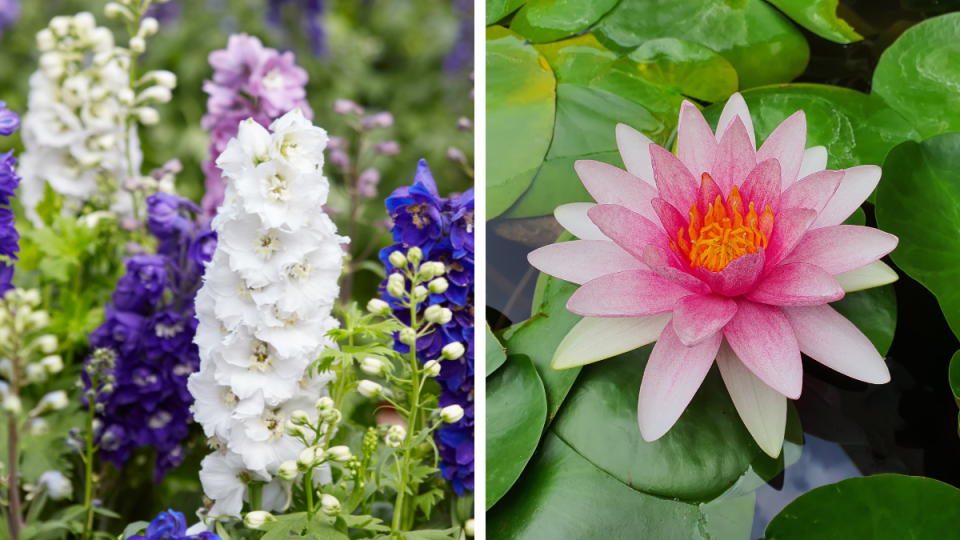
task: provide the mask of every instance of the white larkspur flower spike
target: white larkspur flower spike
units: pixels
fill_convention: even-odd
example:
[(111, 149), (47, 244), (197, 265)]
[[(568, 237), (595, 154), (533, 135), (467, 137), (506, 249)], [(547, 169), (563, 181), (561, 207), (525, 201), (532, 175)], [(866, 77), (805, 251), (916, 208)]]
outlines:
[[(334, 223), (321, 211), (330, 187), (320, 171), (327, 134), (309, 123), (298, 109), (273, 123), (274, 134), (252, 121), (242, 121), (238, 136), (217, 160), (227, 180), (225, 202), (212, 222), (220, 240), (216, 253), (206, 268), (203, 288), (197, 293), (196, 310), (199, 323), (196, 338), (201, 357), (201, 371), (191, 376), (188, 387), (195, 397), (194, 416), (221, 451), (206, 458), (201, 476), (206, 495), (216, 501), (217, 515), (239, 516), (245, 489), (228, 475), (268, 480), (305, 448), (290, 430), (293, 411), (300, 422), (304, 410), (313, 423), (317, 418), (316, 401), (328, 393), (326, 386), (333, 375), (306, 372), (309, 365), (331, 342), (324, 336), (339, 323), (330, 315), (338, 295), (345, 239), (337, 235)], [(268, 510), (285, 508), (289, 494), (280, 478), (274, 478), (263, 490), (263, 505)], [(331, 482), (329, 469), (313, 478), (317, 481)]]
[(685, 101), (681, 109), (676, 156), (625, 125), (617, 126), (617, 142), (627, 171), (596, 161), (578, 161), (574, 168), (598, 204), (571, 204), (556, 209), (557, 220), (581, 240), (547, 246), (529, 254), (531, 264), (547, 274), (582, 285), (566, 304), (569, 310), (585, 317), (561, 342), (551, 364), (557, 370), (602, 360), (656, 341), (641, 383), (638, 410), (639, 428), (646, 441), (658, 440), (675, 424), (716, 360), (734, 404), (751, 434), (766, 453), (777, 457), (782, 447), (788, 399), (799, 398), (802, 386), (801, 352), (847, 376), (879, 385), (891, 378), (884, 360), (864, 334), (829, 305), (849, 292), (896, 281), (896, 274), (878, 260), (896, 247), (898, 238), (876, 229), (842, 224), (876, 187), (882, 173), (878, 166), (861, 166), (839, 171), (826, 170), (826, 151), (822, 146), (805, 150), (806, 120), (802, 110), (785, 120), (757, 151), (751, 117), (743, 98), (737, 93), (726, 103), (715, 134), (695, 106)]

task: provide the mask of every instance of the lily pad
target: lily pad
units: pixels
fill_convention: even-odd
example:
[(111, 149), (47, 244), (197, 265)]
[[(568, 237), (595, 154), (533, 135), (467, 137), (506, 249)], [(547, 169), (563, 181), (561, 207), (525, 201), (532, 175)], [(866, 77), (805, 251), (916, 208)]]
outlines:
[(600, 41), (613, 50), (625, 54), (650, 40), (662, 38), (675, 38), (699, 44), (715, 51), (727, 59), (736, 68), (742, 89), (771, 84), (789, 82), (803, 72), (809, 59), (809, 47), (801, 32), (783, 15), (774, 8), (761, 0), (718, 1), (714, 0), (623, 0), (598, 23), (593, 30)]
[(737, 73), (732, 64), (722, 56), (710, 49), (698, 44), (671, 38), (664, 38), (648, 41), (630, 53), (627, 57), (644, 78), (654, 83), (673, 89), (677, 92), (702, 101), (713, 102), (725, 100), (738, 90), (739, 81)]
[(859, 35), (849, 24), (837, 15), (839, 0), (767, 0), (800, 25), (814, 33), (824, 38), (837, 43), (846, 44), (863, 40), (863, 36)]
[(956, 91), (960, 83), (960, 13), (954, 13), (926, 20), (904, 32), (882, 55), (874, 73), (872, 91), (883, 99), (910, 121), (925, 138), (952, 131), (960, 131), (960, 92)]
[(886, 356), (893, 341), (897, 320), (897, 304), (895, 290), (893, 284), (847, 293), (844, 298), (830, 305), (856, 325), (871, 341), (881, 355)]
[(485, 19), (487, 27), (499, 21), (522, 6), (528, 0), (486, 0), (485, 9)]
[(618, 0), (532, 0), (523, 7), (512, 20), (510, 29), (534, 43), (542, 43), (556, 41), (573, 35), (588, 28), (614, 7)]
[(546, 400), (543, 387), (537, 372), (529, 358), (523, 355), (510, 355), (500, 370), (487, 378), (486, 385), (487, 420), (486, 425), (486, 503), (487, 510), (507, 492), (519, 476), (535, 451), (541, 436), (546, 416)]
[(537, 45), (537, 49), (542, 53), (553, 70), (558, 84), (562, 83), (587, 85), (597, 76), (605, 72), (609, 67), (619, 56), (602, 45), (591, 32), (574, 38), (552, 43)]
[[(742, 94), (750, 110), (759, 146), (783, 120), (799, 110), (805, 110), (808, 128), (806, 147), (824, 145), (828, 152), (828, 168), (842, 169), (865, 164), (881, 165), (891, 148), (907, 140), (920, 140), (920, 135), (906, 119), (891, 108), (880, 98), (844, 88), (812, 84), (796, 84), (792, 85), (753, 89)], [(704, 115), (715, 130), (723, 105), (716, 104), (704, 110)], [(885, 170), (884, 181), (890, 176)]]
[(927, 478), (885, 474), (867, 477), (857, 477), (817, 488), (802, 495), (791, 503), (770, 522), (766, 529), (764, 540), (887, 540), (949, 538), (957, 537), (957, 510), (960, 506), (960, 490), (942, 482)]
[(487, 75), (487, 128), (486, 143), (489, 156), (487, 174), (487, 219), (492, 219), (511, 206), (528, 187), (536, 174), (550, 145), (553, 129), (555, 111), (556, 81), (547, 61), (534, 47), (524, 42), (523, 38), (502, 27), (494, 26), (487, 29), (486, 71)]
[(957, 351), (951, 359), (949, 367), (949, 383), (953, 394), (959, 406), (960, 406), (960, 351)]
[(712, 367), (706, 379), (677, 423), (661, 439), (648, 443), (642, 439), (637, 421), (637, 403), (643, 372), (654, 345), (650, 345), (585, 367), (551, 429), (575, 451), (593, 464), (634, 489), (662, 497), (693, 501), (710, 501), (724, 492), (751, 468), (764, 471), (770, 478), (782, 470), (783, 455), (777, 460), (768, 457), (758, 446), (742, 422), (726, 389), (716, 366)]
[(879, 228), (899, 237), (899, 245), (891, 254), (891, 258), (901, 270), (922, 284), (935, 295), (954, 334), (960, 336), (960, 271), (960, 190), (960, 133), (949, 133), (930, 138), (921, 143), (905, 142), (891, 151), (883, 165), (884, 174), (877, 191), (876, 216)]
[(488, 377), (500, 367), (506, 360), (506, 355), (505, 350), (493, 334), (488, 323), (485, 324), (486, 334), (485, 342), (486, 348), (486, 377)]

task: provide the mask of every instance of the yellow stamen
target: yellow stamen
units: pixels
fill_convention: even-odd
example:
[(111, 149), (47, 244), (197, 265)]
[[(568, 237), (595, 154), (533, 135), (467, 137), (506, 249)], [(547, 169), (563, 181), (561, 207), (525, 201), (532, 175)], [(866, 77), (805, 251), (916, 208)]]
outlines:
[(746, 218), (744, 214), (745, 207), (737, 186), (734, 186), (725, 203), (719, 194), (714, 203), (708, 205), (705, 213), (701, 215), (696, 203), (692, 204), (689, 214), (690, 220), (688, 230), (689, 240), (684, 237), (684, 229), (679, 230), (676, 242), (670, 239), (671, 247), (683, 255), (693, 268), (702, 267), (714, 272), (719, 272), (735, 259), (745, 254), (756, 253), (761, 246), (766, 250), (773, 227), (774, 216), (769, 204), (759, 217), (752, 201), (746, 207)]

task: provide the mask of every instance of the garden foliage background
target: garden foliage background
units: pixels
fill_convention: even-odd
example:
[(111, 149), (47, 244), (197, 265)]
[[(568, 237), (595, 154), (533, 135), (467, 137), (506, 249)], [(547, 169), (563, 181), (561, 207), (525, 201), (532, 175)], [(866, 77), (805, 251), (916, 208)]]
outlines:
[[(161, 28), (140, 63), (145, 68), (173, 71), (179, 77), (171, 102), (157, 106), (162, 123), (141, 129), (145, 171), (179, 157), (184, 169), (177, 177), (177, 192), (198, 202), (205, 191), (200, 163), (208, 157), (209, 137), (200, 124), (208, 97), (202, 90), (203, 81), (213, 76), (206, 57), (210, 51), (225, 48), (229, 34), (243, 32), (259, 37), (267, 47), (296, 51), (296, 63), (308, 72), (307, 100), (314, 111), (314, 124), (337, 136), (354, 137), (345, 117), (333, 114), (333, 101), (344, 98), (362, 104), (369, 112), (390, 111), (396, 122), (377, 133), (378, 140), (397, 140), (402, 151), (395, 156), (378, 158), (374, 165), (382, 173), (377, 196), (367, 203), (353, 243), (362, 246), (375, 242), (368, 259), (375, 262), (378, 249), (392, 243), (389, 233), (375, 223), (388, 217), (382, 201), (394, 188), (412, 183), (418, 160), (427, 158), (441, 194), (466, 191), (473, 183), (460, 164), (446, 159), (449, 147), (459, 148), (472, 164), (473, 134), (456, 127), (459, 117), (473, 118), (472, 87), (472, 4), (445, 0), (332, 0), (319, 3), (324, 6), (322, 47), (317, 47), (300, 25), (303, 16), (297, 3), (260, 0), (173, 0), (162, 7)], [(105, 505), (131, 521), (152, 519), (160, 510), (171, 508), (192, 516), (201, 503), (202, 489), (197, 475), (200, 459), (208, 452), (201, 429), (194, 425), (185, 462), (155, 487), (148, 452), (141, 452), (107, 482), (114, 487)], [(119, 21), (102, 16), (106, 0), (23, 0), (18, 22), (2, 30), (0, 41), (0, 97), (12, 111), (25, 113), (29, 75), (37, 69), (36, 34), (55, 16), (88, 11), (118, 36), (126, 35)], [(103, 304), (63, 314), (72, 335), (82, 340), (103, 321)], [(374, 296), (383, 277), (382, 265), (372, 263), (357, 273), (353, 299), (363, 305)], [(32, 468), (22, 471), (27, 482), (45, 469), (76, 466), (75, 460), (59, 458), (56, 451), (44, 453), (41, 443), (24, 451), (40, 453)], [(51, 429), (45, 441), (60, 441), (83, 413), (74, 406), (50, 418)], [(332, 186), (330, 208), (346, 209), (349, 204), (338, 175), (329, 164), (325, 169)], [(0, 139), (0, 151), (24, 151), (18, 135)], [(268, 21), (267, 12), (272, 3), (280, 6), (280, 21)], [(333, 216), (345, 235), (345, 215)], [(31, 252), (28, 245), (20, 255), (29, 264)], [(112, 285), (98, 294), (105, 300), (112, 291)], [(373, 409), (357, 411), (357, 415), (373, 415)]]

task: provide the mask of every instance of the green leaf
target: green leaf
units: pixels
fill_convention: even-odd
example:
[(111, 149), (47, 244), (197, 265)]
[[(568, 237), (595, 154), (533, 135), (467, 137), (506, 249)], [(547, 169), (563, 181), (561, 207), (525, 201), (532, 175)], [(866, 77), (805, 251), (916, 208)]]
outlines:
[(767, 0), (793, 20), (805, 28), (822, 37), (837, 43), (846, 44), (863, 40), (863, 36), (859, 35), (849, 24), (838, 16), (838, 0)]
[(512, 20), (510, 29), (533, 43), (542, 43), (556, 41), (571, 36), (588, 28), (614, 7), (618, 0), (533, 0), (525, 5)]
[(960, 351), (957, 351), (951, 359), (949, 367), (949, 383), (954, 396), (954, 397), (960, 407)]
[(307, 512), (296, 513), (276, 516), (276, 521), (269, 521), (260, 526), (259, 530), (267, 532), (260, 540), (279, 540), (284, 539), (292, 534), (300, 534), (307, 528), (309, 523)]
[(895, 290), (893, 284), (847, 293), (844, 298), (831, 304), (838, 312), (856, 325), (871, 341), (881, 355), (886, 356), (893, 341), (897, 318), (897, 304)]
[(882, 55), (874, 73), (872, 91), (908, 119), (924, 138), (952, 131), (960, 131), (960, 92), (956, 91), (960, 83), (960, 13), (954, 13), (926, 20), (904, 32)]
[(594, 27), (594, 32), (602, 43), (617, 52), (626, 53), (648, 41), (660, 38), (675, 38), (702, 45), (722, 55), (735, 67), (739, 76), (741, 88), (750, 88), (770, 84), (789, 82), (803, 72), (809, 59), (809, 47), (804, 37), (785, 16), (761, 0), (718, 1), (714, 0), (623, 0)]
[(548, 63), (538, 51), (519, 36), (502, 27), (496, 26), (487, 29), (486, 39), (487, 107), (486, 115), (487, 127), (486, 143), (488, 154), (497, 158), (490, 161), (487, 172), (487, 219), (493, 219), (507, 209), (529, 186), (541, 164), (550, 145), (554, 125), (556, 82)]
[(120, 537), (122, 539), (127, 538), (133, 535), (139, 534), (140, 532), (145, 530), (150, 523), (146, 521), (137, 521), (131, 523), (125, 527)]
[(667, 87), (687, 96), (712, 103), (725, 100), (738, 90), (738, 75), (732, 64), (722, 56), (710, 49), (698, 44), (671, 38), (649, 40), (627, 56), (633, 65), (644, 78), (656, 84)]
[(507, 15), (515, 11), (523, 5), (528, 0), (487, 0), (485, 5), (486, 25), (488, 26), (502, 19)]
[(599, 43), (591, 32), (583, 35), (554, 43), (541, 44), (536, 47), (542, 54), (553, 70), (558, 84), (562, 83), (588, 85), (592, 79), (606, 71), (609, 67), (619, 56)]
[[(799, 110), (805, 111), (807, 123), (807, 148), (822, 145), (828, 150), (828, 169), (841, 169), (867, 164), (880, 165), (891, 148), (907, 140), (919, 140), (919, 135), (904, 118), (878, 98), (845, 88), (810, 84), (795, 84), (783, 86), (763, 88), (747, 91), (742, 94), (750, 110), (759, 146), (782, 121)], [(715, 104), (703, 112), (712, 127), (716, 128), (723, 104)], [(884, 171), (884, 180), (890, 176)]]
[(921, 143), (905, 142), (891, 151), (883, 165), (883, 178), (877, 190), (876, 217), (879, 228), (897, 236), (900, 242), (890, 256), (899, 269), (922, 284), (935, 295), (954, 334), (960, 336), (960, 289), (956, 286), (960, 278), (960, 214), (956, 211), (960, 206), (960, 133), (949, 133), (930, 138)]
[(486, 372), (485, 376), (488, 377), (502, 365), (506, 360), (506, 353), (504, 348), (493, 334), (488, 323), (485, 324), (486, 334)]
[(356, 528), (382, 532), (389, 532), (389, 528), (382, 525), (381, 526), (382, 520), (373, 516), (367, 515), (346, 515), (342, 514), (337, 517), (343, 520), (346, 525), (350, 528)]
[(928, 478), (885, 474), (867, 477), (857, 477), (817, 488), (802, 495), (781, 511), (767, 526), (764, 540), (886, 540), (952, 538), (957, 536), (956, 510), (960, 507), (960, 490), (947, 484)]
[(696, 535), (702, 524), (701, 515), (696, 505), (664, 499), (636, 491), (596, 467), (579, 455), (559, 437), (549, 431), (537, 453), (513, 489), (487, 514), (487, 537), (504, 540), (535, 538), (549, 539), (578, 538), (613, 540), (632, 540), (640, 538), (663, 540), (686, 540), (705, 537)]
[(459, 532), (460, 528), (449, 528), (451, 529), (439, 530), (423, 530), (403, 532), (403, 537), (409, 540), (447, 540), (452, 538), (455, 533)]
[(644, 442), (637, 423), (637, 403), (643, 372), (653, 346), (649, 345), (604, 361), (584, 367), (561, 412), (550, 428), (581, 456), (619, 480), (637, 490), (663, 497), (694, 501), (709, 501), (724, 492), (751, 467), (771, 477), (782, 469), (783, 454), (778, 461), (768, 457), (757, 445), (740, 419), (716, 367), (712, 368), (693, 399), (675, 425), (660, 439), (654, 442)]
[(546, 398), (540, 378), (528, 356), (510, 354), (502, 368), (486, 380), (487, 423), (486, 432), (486, 508), (488, 509), (507, 492), (517, 479), (535, 451), (544, 427), (547, 410)]
[[(435, 487), (414, 497), (414, 504), (418, 507), (429, 521), (433, 509), (437, 504), (443, 500), (444, 496), (443, 490)], [(389, 532), (389, 527), (385, 529)]]

